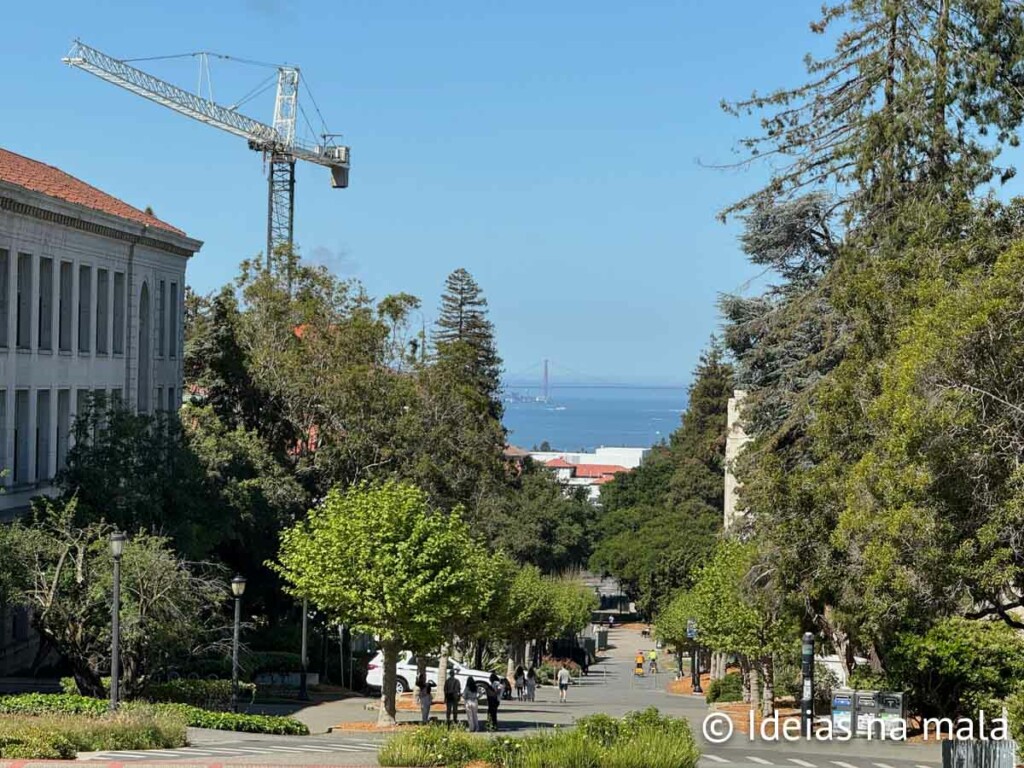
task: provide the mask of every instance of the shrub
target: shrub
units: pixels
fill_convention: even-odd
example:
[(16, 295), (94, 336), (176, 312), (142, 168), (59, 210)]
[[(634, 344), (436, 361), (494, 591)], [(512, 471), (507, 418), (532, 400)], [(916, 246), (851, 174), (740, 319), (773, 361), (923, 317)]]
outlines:
[(434, 726), (401, 733), (388, 741), (377, 756), (382, 766), (415, 766), (459, 768), (477, 760), (498, 768), (695, 768), (699, 754), (688, 723), (684, 720), (661, 716), (655, 708), (631, 713), (618, 721), (604, 714), (581, 718), (574, 729), (558, 729), (525, 738), (498, 738), (490, 740)]
[[(156, 703), (184, 703), (208, 709), (228, 709), (231, 703), (232, 681), (225, 679), (178, 679), (165, 682), (152, 682), (146, 685), (141, 696), (144, 700)], [(239, 682), (239, 701), (253, 703), (257, 690), (255, 683)], [(61, 679), (61, 687), (66, 694), (78, 695), (77, 684), (73, 678), (66, 677)], [(105, 693), (109, 695), (110, 677), (102, 679)]]
[(73, 759), (78, 751), (175, 748), (186, 744), (186, 725), (182, 718), (171, 713), (159, 712), (149, 708), (136, 708), (115, 714), (91, 715), (46, 714), (42, 715), (10, 715), (0, 720), (0, 757), (26, 759)]
[(975, 621), (955, 617), (941, 621), (922, 635), (907, 633), (901, 635), (887, 660), (887, 669), (894, 683), (908, 691), (911, 708), (925, 716), (963, 717), (976, 718), (980, 710), (998, 712), (998, 702), (1010, 696), (1016, 683), (1024, 677), (1024, 639), (1017, 632), (1001, 622)]
[(446, 768), (462, 768), (470, 762), (486, 758), (489, 743), (483, 739), (458, 730), (450, 731), (442, 726), (432, 725), (400, 733), (389, 740), (379, 751), (378, 762), (386, 766), (425, 768), (441, 767)]
[[(281, 735), (308, 735), (308, 729), (302, 722), (290, 717), (245, 714), (211, 711), (183, 703), (167, 703), (149, 704), (142, 702), (127, 702), (122, 705), (123, 712), (151, 712), (158, 715), (163, 714), (182, 720), (188, 727)], [(0, 697), (0, 713), (32, 715), (57, 714), (76, 714), (98, 717), (107, 713), (107, 701), (78, 695), (62, 694), (23, 694)]]
[(1011, 738), (1019, 744), (1024, 740), (1024, 688), (1018, 687), (1017, 690), (1006, 699), (1005, 703)]
[(741, 701), (743, 697), (743, 685), (742, 674), (738, 673), (730, 673), (722, 677), (711, 681), (708, 686), (706, 694), (706, 698), (707, 702), (730, 702)]

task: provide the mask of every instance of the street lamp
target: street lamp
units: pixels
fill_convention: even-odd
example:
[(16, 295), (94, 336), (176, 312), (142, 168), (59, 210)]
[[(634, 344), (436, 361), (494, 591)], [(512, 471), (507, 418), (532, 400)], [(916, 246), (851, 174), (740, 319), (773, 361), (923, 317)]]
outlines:
[(110, 695), (110, 707), (112, 711), (118, 708), (119, 698), (120, 660), (119, 656), (120, 634), (119, 618), (120, 608), (120, 577), (121, 559), (126, 538), (125, 533), (115, 530), (110, 535), (110, 545), (114, 563), (113, 568), (112, 625), (111, 672)]
[(232, 682), (231, 707), (233, 712), (238, 712), (238, 690), (240, 623), (241, 615), (241, 599), (244, 593), (247, 579), (237, 574), (231, 581), (231, 590), (235, 599), (234, 625), (232, 659)]

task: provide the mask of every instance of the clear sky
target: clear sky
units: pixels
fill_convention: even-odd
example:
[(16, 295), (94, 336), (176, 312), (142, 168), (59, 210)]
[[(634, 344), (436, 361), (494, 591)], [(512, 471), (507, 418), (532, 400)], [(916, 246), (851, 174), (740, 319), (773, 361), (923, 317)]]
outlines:
[[(735, 140), (755, 127), (722, 113), (719, 101), (800, 81), (804, 53), (823, 47), (806, 25), (816, 15), (819, 0), (652, 1), (524, 0), (517, 2), (381, 0), (53, 1), (6, 5), (0, 61), (5, 71), (0, 146), (48, 162), (175, 224), (206, 243), (189, 267), (189, 283), (203, 293), (232, 280), (239, 261), (264, 249), (267, 187), (260, 157), (237, 138), (184, 118), (59, 62), (76, 37), (120, 59), (207, 50), (300, 66), (327, 121), (352, 147), (351, 187), (331, 190), (325, 168), (298, 168), (295, 237), (304, 255), (363, 282), (373, 296), (404, 290), (423, 298), (425, 322), (431, 322), (446, 273), (462, 265), (477, 277), (489, 299), (507, 374), (536, 373), (543, 357), (594, 379), (658, 383), (686, 381), (706, 340), (719, 326), (715, 296), (739, 287), (755, 274), (735, 245), (736, 225), (716, 222), (715, 212), (762, 181), (765, 170), (719, 171), (705, 165), (732, 161)], [(214, 98), (231, 104), (268, 75), (266, 70), (216, 61), (211, 65)], [(195, 90), (197, 62), (187, 59), (137, 65)], [(266, 123), (272, 118), (272, 91), (241, 109)], [(305, 92), (300, 99), (311, 117), (315, 114)]]

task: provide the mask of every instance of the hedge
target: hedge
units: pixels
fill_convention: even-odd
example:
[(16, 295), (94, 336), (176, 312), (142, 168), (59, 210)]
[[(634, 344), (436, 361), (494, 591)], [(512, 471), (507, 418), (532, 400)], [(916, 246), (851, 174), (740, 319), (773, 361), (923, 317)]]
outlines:
[(743, 681), (741, 673), (729, 673), (724, 676), (713, 680), (709, 683), (706, 695), (706, 701), (710, 703), (717, 702), (737, 702), (743, 699)]
[[(308, 729), (302, 722), (290, 717), (244, 714), (210, 711), (184, 703), (168, 703), (148, 704), (144, 702), (126, 702), (121, 706), (124, 712), (146, 711), (180, 717), (188, 727), (282, 735), (308, 735)], [(98, 717), (106, 714), (108, 705), (105, 700), (70, 694), (20, 694), (0, 697), (0, 714), (42, 715), (53, 714), (71, 714)]]
[[(179, 679), (166, 682), (147, 684), (140, 698), (153, 703), (183, 703), (207, 709), (229, 709), (231, 704), (232, 684), (231, 680)], [(243, 703), (253, 703), (258, 688), (254, 683), (239, 682), (239, 700)], [(73, 678), (66, 677), (61, 679), (61, 687), (65, 694), (78, 695), (77, 685)], [(109, 695), (109, 678), (103, 678), (104, 691)]]

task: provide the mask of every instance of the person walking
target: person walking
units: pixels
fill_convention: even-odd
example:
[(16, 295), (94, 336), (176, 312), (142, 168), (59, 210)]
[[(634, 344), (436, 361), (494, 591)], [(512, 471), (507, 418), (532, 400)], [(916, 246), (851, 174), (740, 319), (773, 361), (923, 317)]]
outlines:
[(537, 684), (537, 677), (535, 668), (532, 664), (526, 675), (526, 700), (530, 702), (535, 701), (535, 695)]
[(567, 694), (571, 678), (569, 671), (565, 663), (563, 662), (557, 674), (557, 681), (559, 690), (560, 702), (565, 703), (567, 699)]
[(432, 700), (432, 688), (436, 685), (432, 681), (428, 681), (425, 674), (420, 674), (416, 681), (417, 695), (421, 709), (421, 722), (425, 724), (429, 723)]
[(523, 701), (525, 696), (526, 682), (526, 673), (523, 667), (520, 664), (515, 671), (514, 676), (516, 695), (518, 701)]
[(479, 730), (478, 711), (478, 684), (472, 676), (467, 678), (463, 693), (463, 697), (468, 728), (469, 732), (475, 732)]
[(448, 677), (445, 682), (443, 690), (446, 710), (446, 724), (449, 728), (453, 725), (458, 726), (458, 710), (459, 700), (461, 693), (461, 684), (456, 676), (454, 668), (448, 668)]

